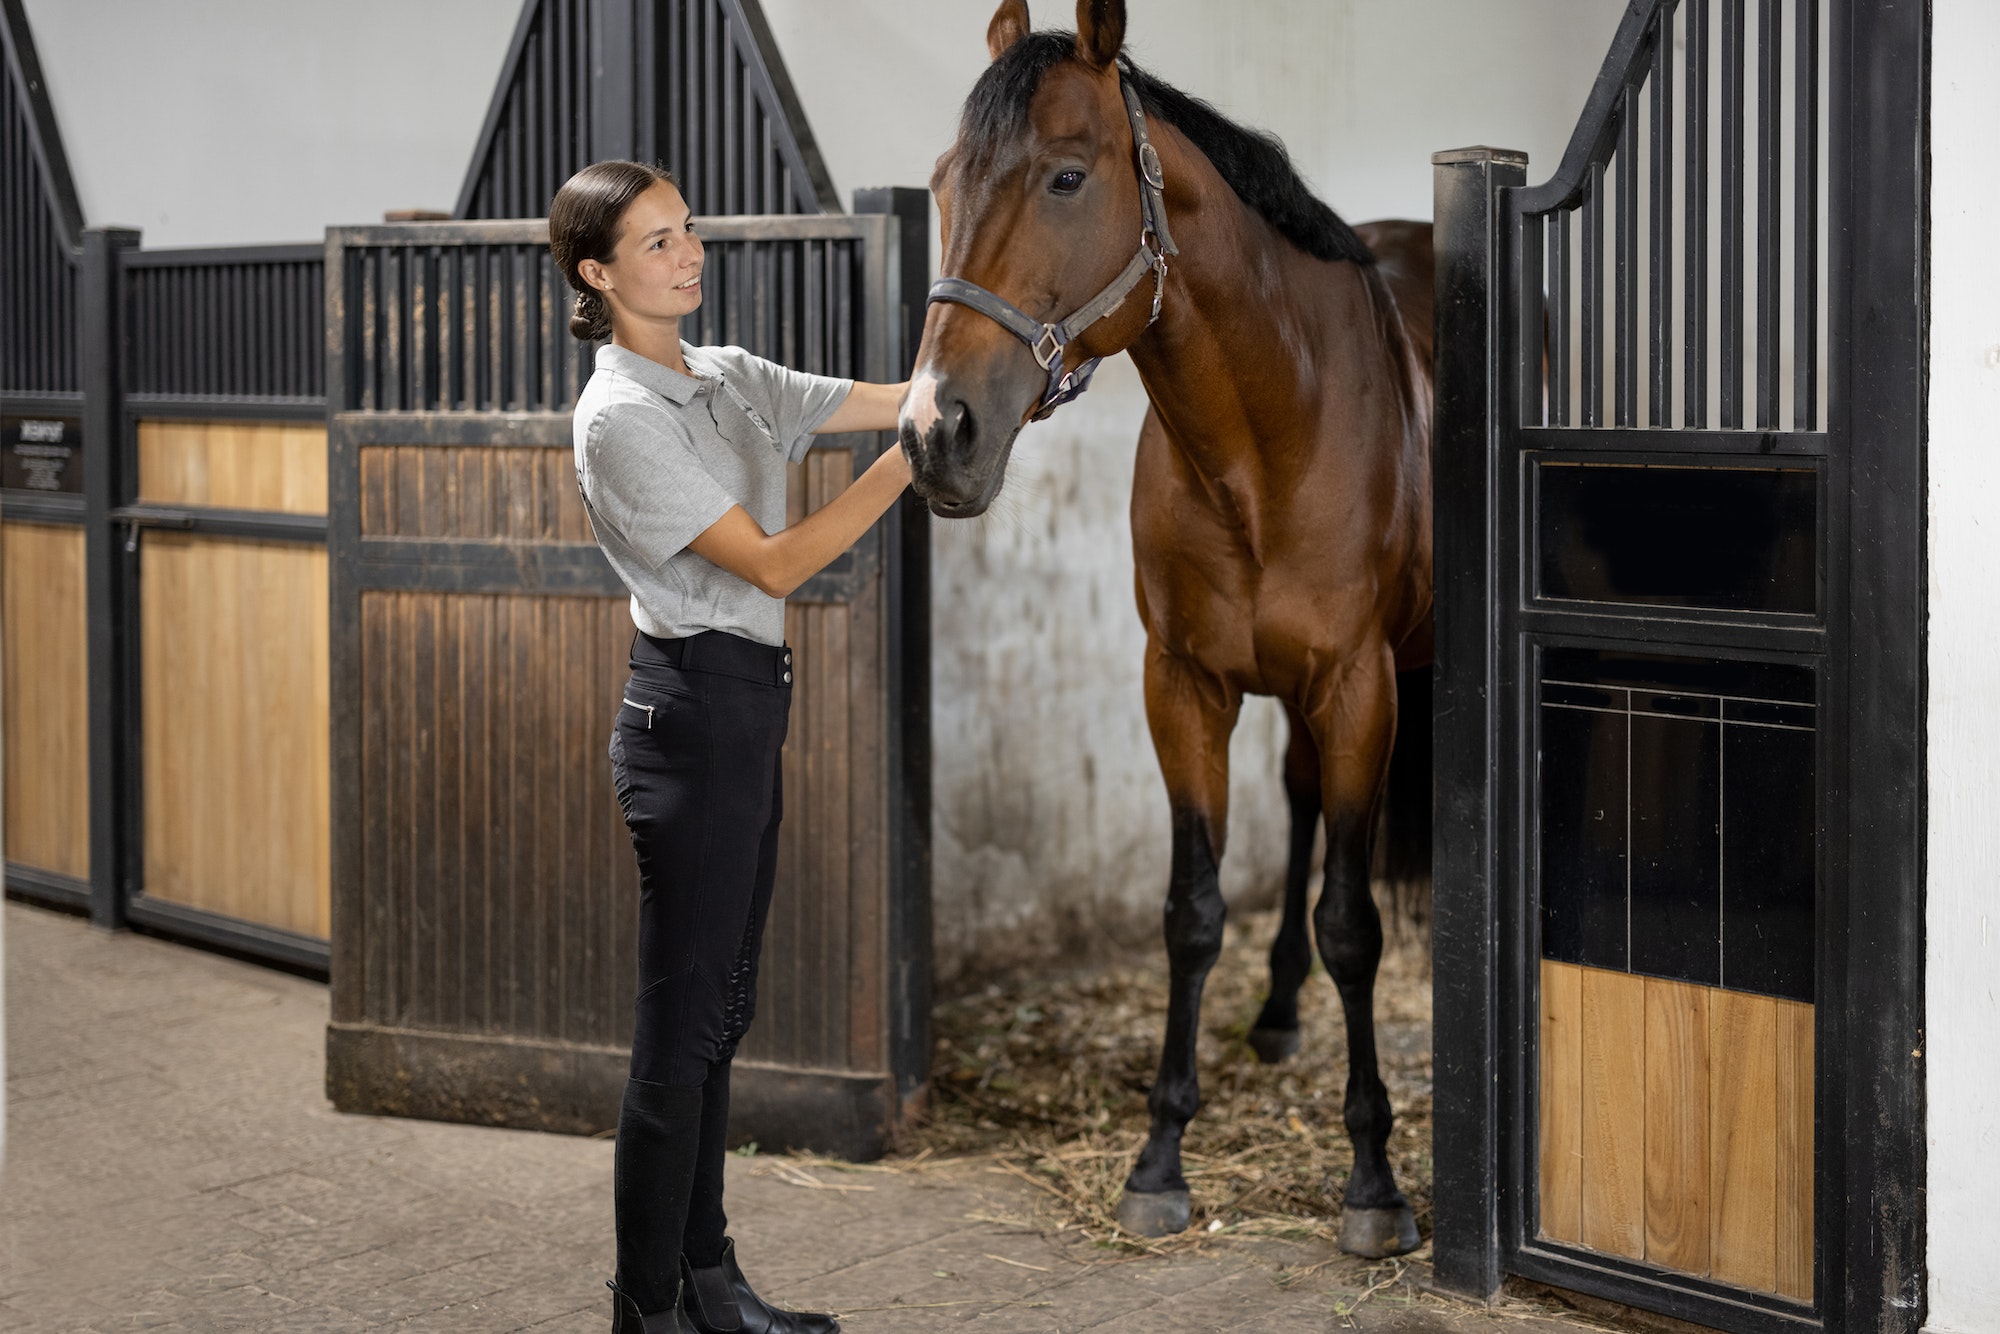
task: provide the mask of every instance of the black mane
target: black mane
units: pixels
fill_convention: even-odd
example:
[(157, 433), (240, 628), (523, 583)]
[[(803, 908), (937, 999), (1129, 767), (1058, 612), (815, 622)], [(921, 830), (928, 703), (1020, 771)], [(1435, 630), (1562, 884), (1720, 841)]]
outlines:
[[(1121, 67), (1147, 112), (1174, 126), (1200, 150), (1239, 197), (1300, 249), (1321, 260), (1374, 263), (1374, 256), (1350, 227), (1305, 185), (1281, 143), (1273, 134), (1248, 129), (1226, 118), (1209, 103), (1179, 91), (1120, 56)], [(977, 161), (1025, 132), (1028, 106), (1048, 71), (1076, 54), (1076, 34), (1063, 31), (1043, 31), (1029, 34), (991, 63), (976, 83), (962, 110), (961, 141)]]

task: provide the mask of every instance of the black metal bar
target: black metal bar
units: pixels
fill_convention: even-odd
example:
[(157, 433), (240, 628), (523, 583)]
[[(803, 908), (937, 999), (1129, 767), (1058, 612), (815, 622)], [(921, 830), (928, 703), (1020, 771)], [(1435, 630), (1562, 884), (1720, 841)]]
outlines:
[(92, 907), (91, 886), (89, 880), (10, 862), (4, 868), (5, 891), (8, 895), (46, 907), (88, 915)]
[(170, 528), (246, 539), (308, 542), (325, 542), (328, 522), (323, 515), (214, 507), (135, 504), (114, 508), (109, 516), (114, 523), (123, 525), (128, 534), (133, 528)]
[(1742, 394), (1745, 367), (1743, 342), (1746, 275), (1744, 266), (1745, 184), (1744, 110), (1745, 92), (1745, 0), (1722, 0), (1721, 191), (1721, 255), (1719, 273), (1721, 323), (1719, 345), (1721, 378), (1718, 407), (1720, 427), (1733, 430), (1743, 425)]
[(1818, 427), (1819, 303), (1819, 0), (1794, 0), (1796, 61), (1794, 85), (1795, 130), (1794, 143), (1793, 350), (1794, 430), (1807, 431)]
[(1547, 281), (1552, 333), (1550, 382), (1551, 398), (1547, 419), (1551, 425), (1566, 426), (1571, 422), (1572, 376), (1572, 328), (1569, 236), (1576, 214), (1575, 209), (1563, 209), (1547, 215), (1548, 251)]
[(1757, 197), (1756, 224), (1756, 426), (1767, 429), (1777, 424), (1780, 386), (1780, 313), (1782, 193), (1781, 182), (1782, 31), (1779, 0), (1758, 0)]
[(1800, 1304), (1689, 1276), (1669, 1274), (1610, 1255), (1541, 1242), (1517, 1252), (1513, 1266), (1522, 1276), (1597, 1297), (1629, 1304), (1640, 1298), (1648, 1309), (1694, 1323), (1721, 1326), (1740, 1334), (1807, 1334), (1822, 1327), (1812, 1311)]
[(1434, 1276), (1440, 1287), (1486, 1300), (1501, 1282), (1500, 1111), (1496, 1096), (1500, 909), (1499, 820), (1494, 773), (1501, 693), (1498, 625), (1501, 569), (1489, 517), (1498, 513), (1505, 468), (1498, 449), (1505, 423), (1520, 420), (1507, 368), (1535, 352), (1519, 345), (1500, 294), (1511, 290), (1507, 247), (1521, 240), (1507, 225), (1503, 190), (1523, 184), (1526, 156), (1478, 147), (1434, 156), (1437, 335), (1434, 436), (1434, 568), (1437, 574), (1435, 732), (1434, 956), (1440, 994), (1433, 1034), (1438, 1095), (1434, 1132), (1435, 1193)]
[(1514, 442), (1522, 450), (1646, 452), (1724, 455), (1754, 459), (1824, 456), (1831, 448), (1824, 432), (1734, 431), (1676, 429), (1669, 437), (1650, 430), (1588, 430), (1558, 426), (1545, 428), (1529, 427), (1522, 430)]
[(86, 537), (91, 892), (93, 922), (112, 930), (125, 926), (125, 906), (136, 889), (140, 852), (130, 839), (138, 789), (138, 644), (135, 629), (137, 563), (116, 530), (110, 511), (131, 500), (137, 479), (129, 473), (120, 380), (121, 255), (138, 244), (140, 234), (131, 230), (91, 229), (84, 232), (79, 360), (83, 369)]
[(199, 944), (260, 963), (279, 966), (322, 981), (328, 977), (330, 949), (326, 940), (275, 927), (250, 922), (141, 894), (132, 899), (128, 912), (129, 924), (186, 942)]
[(1515, 268), (1515, 344), (1523, 351), (1514, 363), (1515, 377), (1514, 395), (1522, 414), (1518, 425), (1539, 425), (1547, 418), (1549, 333), (1546, 301), (1544, 215), (1520, 216), (1516, 222), (1519, 234), (1514, 248), (1518, 258)]
[(1636, 290), (1637, 276), (1637, 187), (1641, 166), (1638, 149), (1638, 90), (1628, 85), (1621, 98), (1616, 167), (1617, 212), (1614, 237), (1614, 422), (1619, 427), (1635, 426), (1638, 378)]
[(1650, 365), (1647, 423), (1656, 430), (1671, 426), (1673, 385), (1673, 187), (1675, 149), (1674, 50), (1673, 29), (1677, 0), (1669, 0), (1660, 11), (1654, 32), (1653, 65), (1650, 77), (1650, 219), (1648, 241), (1649, 263)]
[(82, 496), (18, 490), (0, 491), (0, 512), (7, 521), (46, 524), (83, 524), (87, 518), (86, 502)]
[(1582, 396), (1580, 424), (1588, 428), (1603, 425), (1604, 387), (1603, 377), (1604, 333), (1601, 315), (1605, 278), (1603, 236), (1604, 186), (1604, 165), (1600, 162), (1590, 165), (1580, 213), (1583, 232), (1581, 250), (1581, 366)]

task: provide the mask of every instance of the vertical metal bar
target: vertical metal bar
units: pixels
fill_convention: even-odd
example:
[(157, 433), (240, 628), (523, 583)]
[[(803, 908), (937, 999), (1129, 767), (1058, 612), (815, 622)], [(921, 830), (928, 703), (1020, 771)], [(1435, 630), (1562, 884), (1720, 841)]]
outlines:
[(1794, 0), (1796, 29), (1795, 120), (1794, 154), (1793, 345), (1794, 430), (1809, 431), (1817, 428), (1818, 367), (1819, 251), (1818, 165), (1819, 19), (1818, 0)]
[(1619, 428), (1636, 425), (1637, 378), (1636, 276), (1637, 262), (1637, 186), (1640, 169), (1637, 120), (1638, 104), (1637, 91), (1629, 86), (1621, 93), (1616, 170), (1617, 214), (1615, 229), (1614, 290), (1614, 422)]
[(1590, 428), (1602, 426), (1604, 392), (1603, 375), (1603, 333), (1601, 315), (1604, 280), (1603, 242), (1604, 165), (1594, 163), (1589, 170), (1581, 213), (1581, 317), (1580, 321), (1582, 400), (1579, 425)]
[(1743, 423), (1742, 394), (1744, 375), (1743, 331), (1746, 278), (1744, 263), (1744, 202), (1745, 0), (1722, 0), (1722, 86), (1721, 107), (1722, 230), (1718, 297), (1721, 317), (1719, 356), (1721, 375), (1718, 410), (1722, 430), (1740, 429)]
[(1545, 215), (1521, 216), (1516, 220), (1518, 271), (1513, 280), (1516, 293), (1517, 324), (1515, 376), (1520, 425), (1540, 425), (1546, 423), (1549, 379), (1547, 361), (1549, 344), (1544, 266), (1545, 252), (1544, 233)]
[(1565, 209), (1549, 215), (1547, 225), (1548, 265), (1547, 270), (1548, 304), (1552, 313), (1549, 381), (1551, 386), (1548, 419), (1552, 426), (1568, 426), (1571, 421), (1571, 376), (1572, 332), (1569, 235), (1577, 210)]
[(1757, 129), (1758, 149), (1756, 231), (1756, 426), (1769, 430), (1777, 424), (1780, 386), (1780, 303), (1782, 213), (1781, 178), (1782, 33), (1779, 0), (1759, 0)]
[(1656, 19), (1651, 79), (1650, 136), (1650, 218), (1648, 242), (1650, 295), (1650, 381), (1646, 423), (1655, 430), (1671, 426), (1673, 377), (1673, 173), (1675, 154), (1675, 126), (1673, 37), (1676, 0), (1666, 0)]

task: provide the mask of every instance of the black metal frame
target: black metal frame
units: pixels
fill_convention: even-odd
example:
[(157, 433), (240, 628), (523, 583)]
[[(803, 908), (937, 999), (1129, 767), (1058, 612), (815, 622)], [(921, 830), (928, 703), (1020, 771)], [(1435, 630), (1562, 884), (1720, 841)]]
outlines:
[[(1743, 386), (1724, 374), (1719, 430), (1599, 430), (1596, 355), (1584, 355), (1583, 429), (1567, 427), (1567, 320), (1545, 327), (1540, 296), (1546, 271), (1550, 301), (1568, 301), (1566, 229), (1544, 238), (1539, 215), (1581, 197), (1585, 255), (1601, 254), (1603, 162), (1621, 145), (1620, 177), (1636, 176), (1635, 91), (1667, 59), (1649, 35), (1677, 0), (1632, 0), (1561, 168), (1549, 186), (1526, 189), (1524, 157), (1484, 148), (1436, 156), (1438, 283), (1435, 513), (1438, 622), (1436, 917), (1436, 1278), (1442, 1287), (1484, 1298), (1511, 1273), (1727, 1329), (1917, 1330), (1924, 1312), (1923, 981), (1924, 358), (1926, 309), (1928, 11), (1884, 0), (1831, 0), (1828, 422), (1816, 432), (1810, 393), (1798, 393), (1791, 432), (1777, 433), (1774, 250), (1759, 247), (1760, 325), (1749, 430), (1741, 430)], [(1535, 1237), (1538, 952), (1534, 927), (1534, 658), (1539, 645), (1565, 642), (1655, 646), (1815, 663), (1820, 672), (1822, 888), (1818, 942), (1814, 1303), (1758, 1294)], [(1524, 470), (1537, 454), (1632, 459), (1634, 450), (1814, 461), (1825, 483), (1820, 616), (1784, 618), (1563, 606), (1529, 598)], [(1741, 211), (1741, 43), (1729, 40), (1742, 0), (1724, 0), (1724, 218)], [(1750, 286), (1738, 228), (1722, 243), (1724, 366), (1740, 365), (1741, 293)], [(1626, 257), (1617, 294), (1614, 420), (1637, 423)], [(1706, 423), (1705, 374), (1687, 376), (1688, 418)], [(1551, 340), (1549, 427), (1518, 424), (1540, 420), (1545, 338)], [(1795, 363), (1795, 385), (1811, 389), (1818, 371), (1809, 352)], [(1689, 271), (1706, 259), (1704, 228), (1690, 227)], [(1690, 331), (1684, 366), (1706, 368), (1707, 347)], [(1597, 310), (1586, 289), (1582, 338), (1597, 339)], [(1792, 318), (1809, 327), (1818, 311), (1799, 293)], [(1707, 0), (1687, 0), (1691, 23), (1708, 23)], [(1654, 329), (1655, 374), (1670, 331)], [(1759, 218), (1765, 241), (1777, 236), (1774, 218)], [(1819, 221), (1800, 208), (1800, 233)]]

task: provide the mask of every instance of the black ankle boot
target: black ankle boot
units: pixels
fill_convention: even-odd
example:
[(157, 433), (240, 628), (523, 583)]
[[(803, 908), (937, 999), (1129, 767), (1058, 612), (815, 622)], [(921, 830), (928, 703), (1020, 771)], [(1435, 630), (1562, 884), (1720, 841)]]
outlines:
[(636, 1302), (612, 1281), (606, 1280), (614, 1295), (612, 1334), (686, 1334), (688, 1327), (681, 1318), (679, 1312), (679, 1296), (663, 1310), (647, 1315), (641, 1313)]
[(710, 1267), (694, 1268), (682, 1256), (682, 1309), (692, 1334), (838, 1334), (840, 1326), (830, 1314), (783, 1311), (773, 1308), (752, 1290), (735, 1260), (733, 1239), (726, 1239), (720, 1263)]

